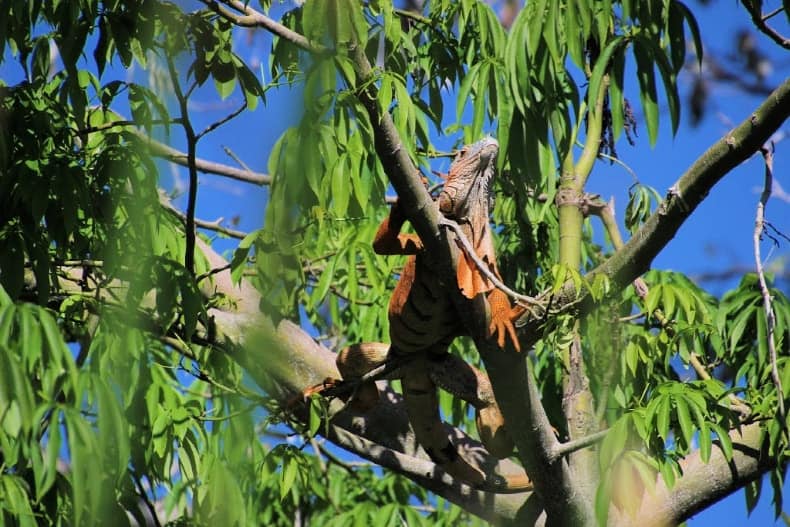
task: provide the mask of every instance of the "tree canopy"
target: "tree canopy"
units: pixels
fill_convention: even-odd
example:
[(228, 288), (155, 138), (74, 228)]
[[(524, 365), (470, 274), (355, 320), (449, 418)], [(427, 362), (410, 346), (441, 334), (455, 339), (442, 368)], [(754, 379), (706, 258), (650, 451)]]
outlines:
[[(771, 138), (790, 115), (790, 81), (739, 87), (762, 95), (750, 116), (710, 143), (665, 194), (636, 178), (618, 223), (614, 205), (594, 193), (593, 168), (617, 162), (625, 141), (656, 142), (679, 131), (682, 108), (700, 120), (705, 81), (699, 76), (692, 99), (681, 99), (678, 78), (685, 71), (711, 71), (732, 83), (706, 54), (694, 10), (681, 1), (506, 1), (499, 11), (479, 0), (412, 2), (308, 0), (293, 7), (235, 0), (76, 0), (3, 2), (0, 26), (0, 403), (0, 518), (8, 524), (88, 525), (127, 521), (131, 524), (392, 525), (523, 524), (588, 525), (677, 524), (744, 486), (751, 509), (763, 492), (771, 492), (779, 516), (790, 441), (787, 404), (790, 387), (790, 300), (762, 268), (761, 240), (788, 240), (764, 219), (773, 173)], [(377, 226), (396, 197), (437, 266), (437, 279), (452, 285), (458, 248), (445, 237), (432, 199), (452, 151), (487, 134), (500, 145), (492, 219), (499, 267), (508, 287), (535, 299), (518, 325), (522, 353), (501, 349), (486, 334), (455, 340), (451, 352), (486, 369), (518, 453), (499, 465), (504, 472), (524, 467), (535, 485), (530, 493), (489, 495), (453, 480), (416, 443), (396, 382), (369, 412), (356, 413), (337, 399), (300, 396), (302, 389), (338, 375), (333, 354), (351, 343), (388, 341), (387, 304), (404, 259), (374, 254), (371, 244)], [(683, 225), (697, 220), (697, 208), (736, 165), (762, 154), (764, 187), (754, 232), (755, 269), (722, 294), (711, 294), (684, 274), (652, 265)], [(243, 233), (233, 225), (236, 203), (215, 203), (231, 221), (201, 221), (201, 173), (234, 180), (247, 191), (263, 186), (258, 229)], [(266, 152), (225, 150), (233, 161), (203, 154), (200, 146), (234, 119), (250, 114), (283, 132)], [(790, 20), (788, 3), (769, 13), (760, 2), (743, 0), (742, 11), (767, 46), (790, 47), (778, 28)], [(449, 433), (460, 446), (478, 447), (472, 413), (445, 392), (440, 398)], [(200, 115), (195, 95), (212, 89), (223, 115), (212, 122)], [(261, 34), (272, 44), (266, 57), (253, 61), (243, 53), (245, 39)], [(244, 159), (265, 155), (267, 173), (249, 169)], [(173, 166), (185, 174), (185, 184), (167, 184)], [(298, 102), (286, 110), (279, 106), (283, 91)], [(484, 315), (472, 308), (469, 323)]]

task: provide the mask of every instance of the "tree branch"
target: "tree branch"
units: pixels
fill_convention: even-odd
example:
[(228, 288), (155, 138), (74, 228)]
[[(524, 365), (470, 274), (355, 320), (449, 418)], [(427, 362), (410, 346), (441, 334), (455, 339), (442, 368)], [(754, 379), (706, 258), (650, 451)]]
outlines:
[(765, 225), (765, 208), (770, 197), (773, 179), (773, 153), (771, 148), (764, 146), (761, 150), (765, 164), (765, 183), (757, 207), (753, 239), (753, 247), (757, 271), (766, 319), (766, 337), (768, 346), (771, 368), (771, 377), (777, 391), (777, 399), (779, 414), (779, 419), (782, 423), (786, 423), (786, 415), (784, 401), (784, 393), (777, 365), (777, 354), (774, 336), (776, 321), (775, 314), (772, 308), (772, 301), (770, 291), (767, 284), (764, 273), (760, 248), (760, 243)]
[[(613, 292), (617, 292), (649, 269), (651, 262), (676, 234), (679, 229), (716, 184), (735, 167), (753, 155), (784, 122), (790, 115), (790, 79), (787, 79), (745, 120), (704, 152), (674, 184), (658, 208), (624, 246), (587, 276), (591, 281), (595, 274), (602, 273), (610, 279)], [(587, 312), (594, 306), (587, 290), (577, 291), (572, 283), (568, 283), (554, 297), (554, 306), (559, 309), (572, 307)], [(527, 343), (538, 341), (541, 320), (529, 320), (528, 313), (519, 323)]]
[[(227, 228), (220, 225), (221, 219), (211, 222), (197, 218), (195, 218), (194, 223), (196, 227), (214, 231), (232, 238), (242, 240), (249, 234), (242, 231)], [(160, 202), (167, 211), (170, 212), (181, 220), (186, 228), (186, 216), (181, 211), (174, 207), (170, 201), (165, 196), (160, 196)]]
[[(715, 442), (708, 463), (703, 462), (698, 451), (681, 461), (682, 477), (677, 480), (672, 488), (668, 488), (662, 478), (658, 476), (655, 489), (644, 493), (641, 506), (636, 515), (640, 520), (640, 525), (655, 527), (681, 524), (695, 514), (760, 477), (767, 471), (776, 466), (776, 458), (769, 455), (762, 445), (762, 431), (759, 424), (745, 425), (729, 434), (733, 444), (733, 455), (731, 460), (727, 460), (718, 443)], [(621, 512), (613, 523), (618, 526), (634, 525), (634, 519)]]
[(762, 2), (752, 2), (748, 0), (741, 0), (742, 4), (750, 15), (756, 28), (773, 40), (777, 44), (786, 49), (790, 49), (790, 39), (783, 36), (767, 24), (767, 20), (774, 15), (770, 15), (763, 16), (760, 8)]
[(195, 228), (195, 218), (197, 191), (196, 147), (198, 139), (189, 119), (188, 108), (188, 97), (182, 91), (176, 68), (171, 55), (167, 53), (166, 60), (175, 95), (178, 102), (181, 114), (180, 119), (185, 132), (187, 143), (187, 166), (189, 173), (189, 184), (186, 217), (186, 238), (185, 259), (184, 263), (185, 267), (190, 274), (194, 275), (195, 239), (196, 235)]
[(228, 122), (237, 116), (243, 111), (247, 108), (246, 98), (245, 101), (235, 110), (229, 114), (207, 126), (206, 128), (196, 135), (196, 140), (198, 140), (207, 134), (212, 132), (224, 124)]
[(590, 435), (573, 440), (557, 444), (553, 450), (552, 455), (555, 459), (593, 445), (602, 440), (608, 434), (608, 429), (589, 434)]
[(238, 15), (226, 9), (215, 0), (201, 0), (208, 8), (235, 25), (242, 27), (260, 27), (265, 29), (279, 37), (292, 43), (303, 50), (316, 54), (325, 54), (329, 52), (328, 48), (312, 42), (302, 35), (291, 30), (254, 9), (245, 3), (237, 0), (223, 0), (223, 4), (231, 7), (243, 15)]
[[(195, 158), (195, 167), (198, 171), (227, 177), (237, 180), (261, 186), (271, 184), (272, 177), (266, 174), (240, 169), (226, 165), (209, 161), (203, 159)], [(178, 150), (156, 140), (146, 135), (134, 128), (129, 128), (129, 131), (136, 135), (139, 139), (142, 145), (146, 146), (154, 156), (163, 158), (182, 166), (188, 167), (187, 153)]]
[[(235, 285), (228, 269), (213, 276), (213, 284), (200, 283), (207, 293), (221, 292), (228, 297), (233, 309), (210, 309), (209, 314), (216, 323), (216, 342), (229, 342), (228, 353), (243, 366), (255, 381), (268, 392), (284, 402), (306, 387), (321, 382), (325, 377), (340, 377), (335, 364), (335, 354), (317, 343), (297, 325), (285, 320), (275, 327), (270, 320), (259, 313), (260, 294), (245, 280)], [(341, 446), (363, 457), (399, 471), (411, 479), (471, 512), (484, 515), (489, 520), (499, 522), (514, 518), (524, 501), (524, 494), (510, 495), (481, 493), (460, 485), (438, 471), (416, 442), (401, 396), (386, 388), (378, 405), (361, 416), (345, 410), (334, 415), (331, 422), (336, 428), (332, 440), (344, 438)], [(458, 430), (448, 426), (453, 443), (481, 454), (485, 452), (481, 445)], [(209, 262), (210, 267), (219, 269), (228, 263), (199, 238), (197, 243)], [(521, 473), (523, 468), (505, 459), (496, 466), (497, 473), (504, 475)], [(496, 460), (490, 457), (481, 461), (483, 465), (497, 464)], [(337, 412), (343, 403), (334, 401), (330, 410)], [(539, 513), (533, 500), (530, 511), (537, 517)], [(243, 346), (243, 353), (233, 352)]]

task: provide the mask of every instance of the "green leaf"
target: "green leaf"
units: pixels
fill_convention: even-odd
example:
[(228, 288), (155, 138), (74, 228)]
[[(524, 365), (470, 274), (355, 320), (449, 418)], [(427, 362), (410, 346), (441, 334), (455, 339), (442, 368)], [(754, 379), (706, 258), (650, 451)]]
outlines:
[(404, 83), (399, 78), (393, 83), (397, 104), (395, 111), (395, 121), (399, 127), (399, 131), (409, 137), (413, 136), (415, 131), (415, 114), (414, 105)]
[(702, 67), (703, 56), (704, 50), (699, 27), (695, 18), (692, 13), (684, 3), (676, 0), (671, 3), (680, 10), (686, 21), (692, 34), (699, 66)]
[(670, 460), (666, 460), (659, 463), (659, 469), (665, 482), (667, 487), (671, 489), (674, 485), (676, 478), (674, 467), (674, 464)]
[(309, 427), (308, 425), (309, 436), (313, 437), (317, 434), (323, 420), (323, 410), (320, 399), (321, 398), (320, 394), (314, 394), (310, 397), (309, 412)]
[(666, 441), (668, 436), (670, 421), (671, 401), (671, 397), (660, 396), (657, 402), (657, 411), (656, 430), (661, 438)]
[(319, 278), (319, 280), (314, 289), (311, 296), (312, 306), (318, 306), (324, 300), (334, 280), (335, 270), (336, 265), (339, 258), (339, 254), (335, 257), (330, 259), (330, 260)]
[(608, 525), (608, 515), (611, 504), (611, 478), (610, 474), (605, 474), (600, 478), (600, 482), (596, 491), (595, 504), (595, 513), (598, 525)]
[(234, 76), (228, 80), (224, 81), (219, 80), (215, 75), (214, 80), (215, 87), (219, 95), (222, 100), (226, 99), (228, 96), (232, 94), (235, 89), (236, 83), (236, 77)]
[(482, 136), (486, 105), (486, 99), (485, 94), (487, 90), (491, 68), (491, 62), (483, 62), (476, 80), (475, 93), (473, 104), (472, 136), (476, 138)]
[(40, 37), (35, 40), (33, 47), (31, 78), (35, 81), (42, 81), (48, 78), (50, 66), (50, 45), (48, 37)]
[[(579, 69), (583, 69), (585, 65), (583, 49), (582, 37), (580, 33), (580, 28), (576, 10), (576, 0), (571, 0), (566, 5), (567, 12), (564, 14), (566, 38), (567, 40), (568, 54), (574, 63)], [(586, 5), (580, 5), (581, 10), (585, 9)]]
[(544, 31), (546, 27), (545, 23), (547, 7), (547, 0), (537, 0), (533, 2), (528, 2), (523, 11), (526, 15), (526, 19), (528, 23), (527, 46), (527, 51), (531, 59), (534, 58), (537, 52), (538, 46)]
[(233, 62), (236, 67), (236, 75), (241, 89), (245, 97), (247, 108), (252, 111), (256, 109), (259, 98), (263, 98), (265, 104), (265, 92), (258, 78), (240, 58), (234, 54), (233, 57)]
[(598, 32), (598, 42), (606, 42), (610, 33), (613, 15), (611, 0), (596, 0), (593, 8), (595, 13), (596, 25)]
[(670, 52), (673, 70), (676, 73), (681, 70), (685, 61), (686, 47), (686, 43), (684, 27), (683, 23), (684, 19), (684, 14), (676, 2), (671, 2), (669, 9), (669, 17), (667, 31), (670, 44)]
[(725, 457), (728, 462), (732, 460), (733, 450), (732, 440), (726, 430), (717, 424), (713, 423), (708, 423), (708, 426), (715, 432), (717, 436), (723, 453)]
[(346, 156), (340, 156), (334, 164), (331, 171), (332, 210), (337, 217), (342, 217), (347, 215), (353, 182), (348, 180), (352, 172), (347, 170), (346, 163)]
[(711, 447), (712, 443), (710, 434), (710, 430), (708, 429), (707, 425), (703, 425), (700, 429), (699, 438), (699, 447), (701, 460), (705, 463), (709, 461), (711, 453)]
[(226, 464), (218, 459), (214, 459), (209, 463), (205, 465), (205, 471), (202, 475), (207, 488), (203, 497), (199, 502), (196, 512), (199, 519), (199, 523), (205, 525), (247, 525), (245, 501), (240, 489), (238, 476), (230, 471)]
[(676, 135), (679, 124), (680, 114), (680, 100), (677, 88), (677, 80), (676, 73), (670, 64), (666, 55), (657, 43), (651, 40), (643, 39), (646, 46), (651, 48), (651, 54), (657, 65), (662, 78), (670, 115), (672, 128), (672, 134)]
[(652, 287), (651, 287), (645, 299), (645, 309), (648, 314), (652, 314), (658, 307), (661, 301), (663, 294), (664, 284), (658, 284)]
[(757, 479), (749, 483), (745, 487), (745, 495), (747, 512), (750, 513), (754, 510), (759, 500), (760, 494), (761, 494), (762, 478), (757, 478)]
[(731, 352), (735, 351), (740, 343), (742, 335), (755, 315), (755, 310), (754, 306), (744, 307), (736, 316), (734, 320), (730, 325), (729, 330), (729, 343)]
[(456, 105), (456, 120), (460, 123), (466, 105), (469, 101), (471, 97), (471, 91), (479, 69), (481, 68), (484, 63), (482, 62), (477, 62), (468, 71), (464, 77), (459, 88)]
[(27, 486), (23, 479), (17, 476), (8, 474), (4, 474), (0, 476), (0, 496), (3, 497), (2, 502), (3, 508), (7, 510), (11, 515), (12, 524), (17, 524), (25, 527), (37, 525), (36, 518), (31, 507), (31, 500), (27, 493)]
[(628, 437), (628, 418), (627, 415), (620, 418), (608, 431), (601, 445), (601, 449), (599, 459), (601, 472), (606, 471), (622, 453), (625, 447)]
[(670, 319), (675, 317), (675, 307), (676, 301), (675, 288), (668, 283), (666, 286), (662, 288), (662, 293), (661, 302), (663, 306), (665, 316)]
[(685, 443), (685, 447), (689, 448), (691, 444), (694, 432), (694, 428), (686, 401), (681, 395), (676, 395), (673, 399), (677, 416), (681, 431), (682, 437)]
[(298, 466), (293, 456), (289, 455), (283, 457), (283, 468), (280, 483), (280, 499), (283, 500), (288, 494), (290, 492), (297, 475)]
[(560, 51), (559, 44), (559, 34), (558, 27), (561, 17), (559, 12), (560, 6), (560, 2), (553, 1), (549, 3), (546, 20), (541, 23), (540, 30), (533, 26), (532, 29), (538, 31), (543, 38), (542, 39), (549, 51), (549, 54), (554, 64), (561, 64), (563, 61), (563, 57)]
[(113, 392), (104, 380), (98, 377), (93, 379), (93, 387), (98, 403), (98, 415), (97, 419), (98, 429), (98, 443), (104, 461), (103, 465), (114, 477), (117, 484), (129, 463), (129, 450), (128, 435), (125, 422), (120, 408)]
[(50, 418), (45, 449), (44, 468), (40, 478), (36, 478), (36, 501), (39, 502), (44, 495), (48, 492), (55, 480), (57, 473), (57, 464), (61, 446), (60, 410), (53, 410)]
[(633, 49), (637, 67), (637, 76), (640, 88), (640, 97), (649, 138), (650, 145), (654, 147), (658, 136), (659, 117), (657, 92), (655, 80), (654, 66), (652, 54), (650, 49), (645, 43), (645, 39), (639, 38), (634, 41)]

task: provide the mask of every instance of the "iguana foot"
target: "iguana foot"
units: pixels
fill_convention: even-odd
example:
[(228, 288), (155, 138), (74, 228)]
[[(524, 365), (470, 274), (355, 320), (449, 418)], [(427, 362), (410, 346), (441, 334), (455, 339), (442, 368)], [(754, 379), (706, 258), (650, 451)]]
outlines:
[(496, 336), (498, 345), (501, 349), (505, 347), (506, 336), (508, 335), (516, 351), (520, 353), (520, 344), (518, 339), (513, 321), (520, 316), (524, 312), (524, 308), (517, 305), (512, 307), (506, 294), (502, 291), (498, 289), (494, 289), (489, 294), (487, 298), (490, 306), (490, 316), (489, 335)]
[(321, 382), (305, 389), (290, 398), (286, 403), (286, 408), (292, 408), (300, 404), (304, 404), (313, 394), (322, 394), (328, 390), (336, 387), (343, 383), (343, 380), (327, 377)]
[(493, 472), (489, 474), (467, 462), (459, 455), (456, 459), (441, 465), (444, 470), (456, 479), (470, 486), (475, 489), (486, 492), (502, 494), (525, 492), (533, 489), (533, 485), (531, 481), (525, 473), (508, 475), (506, 476)]

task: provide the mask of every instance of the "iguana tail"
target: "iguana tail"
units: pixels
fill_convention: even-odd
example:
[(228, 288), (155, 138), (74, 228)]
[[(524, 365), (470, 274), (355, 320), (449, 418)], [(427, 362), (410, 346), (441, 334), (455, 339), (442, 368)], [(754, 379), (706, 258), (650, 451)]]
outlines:
[(522, 492), (532, 489), (532, 483), (525, 473), (510, 475), (499, 475), (492, 470), (487, 471), (468, 459), (473, 457), (483, 457), (480, 453), (476, 456), (474, 452), (461, 453), (457, 447), (452, 444), (440, 416), (436, 385), (431, 378), (430, 360), (419, 357), (404, 367), (402, 380), (403, 394), (410, 420), (418, 442), (433, 461), (452, 476), (478, 490), (495, 493), (513, 493)]

